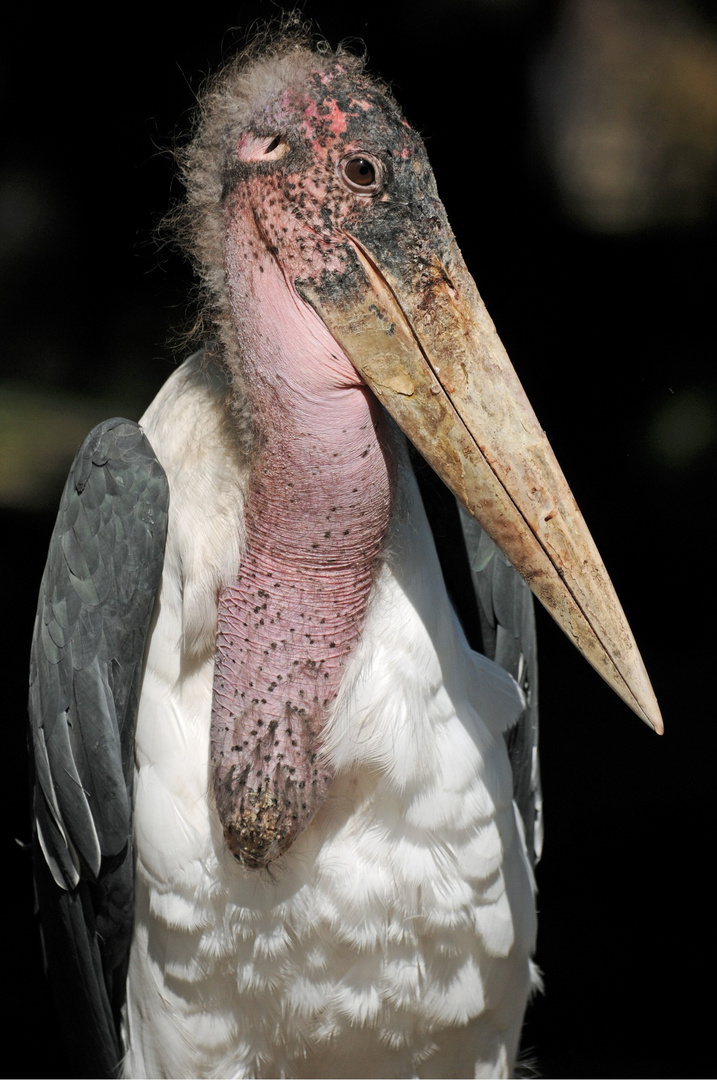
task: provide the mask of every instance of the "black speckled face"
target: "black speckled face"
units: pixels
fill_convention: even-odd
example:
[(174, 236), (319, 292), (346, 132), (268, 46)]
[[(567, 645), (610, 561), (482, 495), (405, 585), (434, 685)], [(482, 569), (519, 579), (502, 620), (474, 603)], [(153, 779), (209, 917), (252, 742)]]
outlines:
[(345, 233), (355, 236), (369, 251), (380, 251), (382, 262), (400, 278), (425, 270), (424, 252), (444, 247), (451, 235), (422, 142), (389, 99), (364, 76), (347, 74), (339, 62), (332, 62), (325, 71), (314, 72), (305, 88), (289, 91), (271, 104), (237, 140), (225, 177), (225, 212), (230, 218), (251, 213), (258, 233), (245, 254), (254, 263), (279, 253), (282, 271), (291, 281), (320, 284), (347, 299), (356, 258)]

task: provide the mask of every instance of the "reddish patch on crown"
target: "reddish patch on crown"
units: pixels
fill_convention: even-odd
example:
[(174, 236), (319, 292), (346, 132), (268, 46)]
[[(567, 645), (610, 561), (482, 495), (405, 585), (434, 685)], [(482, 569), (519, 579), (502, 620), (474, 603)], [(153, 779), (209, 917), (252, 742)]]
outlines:
[(346, 116), (334, 98), (327, 98), (319, 105), (311, 100), (304, 111), (304, 120), (303, 127), (304, 131), (309, 138), (313, 138), (315, 130), (319, 126), (334, 137), (338, 137), (345, 133), (347, 126)]

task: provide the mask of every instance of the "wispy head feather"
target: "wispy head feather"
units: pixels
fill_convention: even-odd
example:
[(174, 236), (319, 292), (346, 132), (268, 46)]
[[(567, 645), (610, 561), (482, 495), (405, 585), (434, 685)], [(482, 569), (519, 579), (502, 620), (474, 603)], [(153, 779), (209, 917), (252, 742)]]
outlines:
[(223, 186), (228, 164), (242, 131), (273, 102), (289, 89), (300, 87), (312, 74), (338, 61), (348, 73), (359, 74), (364, 70), (364, 59), (341, 45), (335, 50), (324, 40), (316, 36), (298, 13), (290, 13), (279, 22), (274, 21), (254, 29), (246, 46), (216, 74), (209, 77), (200, 93), (190, 141), (177, 154), (181, 176), (186, 188), (186, 201), (171, 217), (169, 224), (185, 252), (194, 264), (200, 283), (201, 312), (195, 330), (216, 340), (221, 351), (229, 359), (237, 352), (236, 335), (232, 326), (224, 263)]

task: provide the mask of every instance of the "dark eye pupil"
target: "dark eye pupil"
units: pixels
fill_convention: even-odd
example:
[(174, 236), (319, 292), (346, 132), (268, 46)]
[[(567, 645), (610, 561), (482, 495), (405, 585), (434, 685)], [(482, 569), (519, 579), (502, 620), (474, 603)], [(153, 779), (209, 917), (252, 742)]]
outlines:
[(374, 183), (375, 179), (375, 170), (373, 166), (367, 159), (361, 158), (355, 158), (348, 161), (346, 165), (346, 176), (352, 182), (360, 186), (368, 186)]

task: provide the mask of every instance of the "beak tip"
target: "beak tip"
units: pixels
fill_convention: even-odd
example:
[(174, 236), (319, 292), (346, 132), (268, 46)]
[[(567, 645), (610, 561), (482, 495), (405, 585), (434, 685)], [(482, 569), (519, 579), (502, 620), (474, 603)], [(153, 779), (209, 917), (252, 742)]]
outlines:
[(651, 725), (653, 728), (656, 734), (660, 736), (664, 734), (664, 724), (661, 717), (662, 716), (658, 716), (650, 721)]
[(660, 736), (664, 734), (664, 725), (660, 710), (654, 695), (648, 706), (640, 703), (638, 715), (656, 734)]
[(664, 731), (664, 725), (660, 709), (653, 689), (643, 663), (638, 653), (641, 677), (632, 687), (636, 691), (635, 695), (640, 707), (640, 715), (658, 735), (662, 735)]

